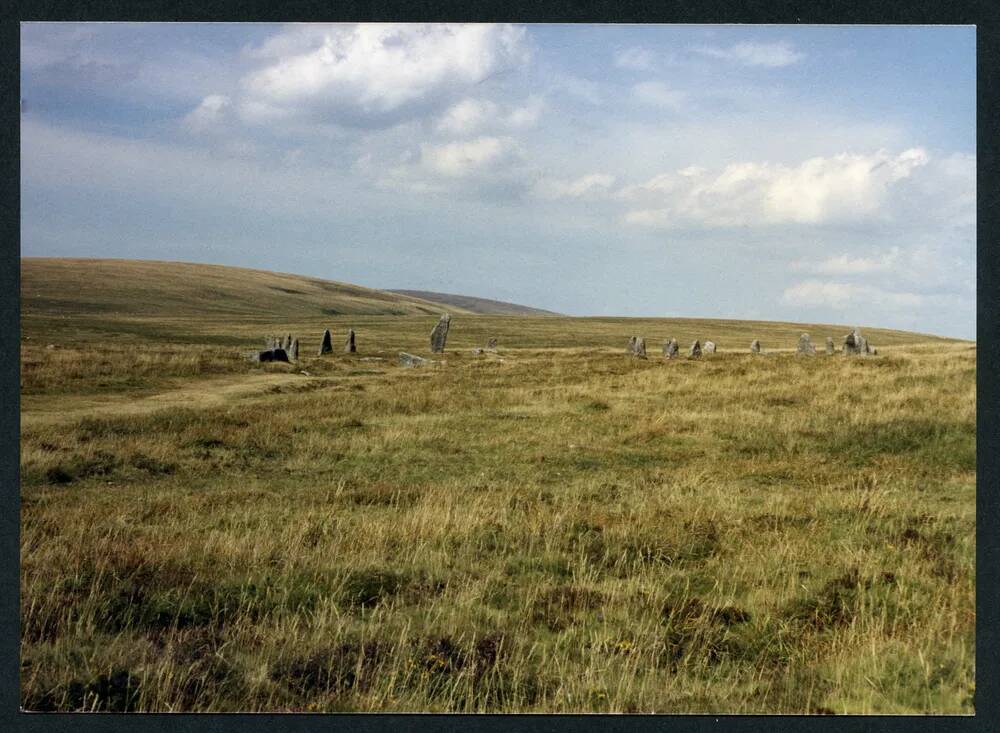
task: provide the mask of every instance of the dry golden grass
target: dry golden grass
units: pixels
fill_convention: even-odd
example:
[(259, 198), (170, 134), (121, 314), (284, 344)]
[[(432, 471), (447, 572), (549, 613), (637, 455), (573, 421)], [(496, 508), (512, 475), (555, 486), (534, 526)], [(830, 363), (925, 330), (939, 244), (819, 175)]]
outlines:
[[(614, 319), (456, 317), (443, 365), (404, 370), (394, 360), (400, 349), (425, 354), (434, 316), (326, 319), (337, 335), (356, 327), (360, 354), (313, 357), (323, 322), (309, 318), (148, 320), (130, 336), (114, 339), (119, 320), (75, 330), (58, 326), (45, 313), (26, 318), (22, 374), (22, 704), (30, 709), (403, 711), (972, 713), (974, 692), (975, 504), (975, 345), (871, 330), (878, 358), (746, 354), (755, 335), (769, 348), (793, 348), (801, 325)], [(256, 365), (239, 356), (268, 334), (289, 332), (308, 338), (298, 365)], [(654, 354), (654, 343), (674, 335), (684, 345), (696, 336), (715, 340), (723, 351), (711, 358), (665, 362)], [(623, 348), (630, 334), (646, 335), (650, 360), (629, 359)], [(501, 340), (498, 356), (470, 353), (493, 334)], [(815, 343), (844, 331), (810, 325)]]

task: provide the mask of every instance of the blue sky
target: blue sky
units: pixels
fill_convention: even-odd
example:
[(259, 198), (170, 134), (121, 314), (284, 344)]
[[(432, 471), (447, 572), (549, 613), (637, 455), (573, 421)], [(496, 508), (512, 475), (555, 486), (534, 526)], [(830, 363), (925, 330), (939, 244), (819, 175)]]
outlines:
[(975, 337), (975, 29), (968, 27), (501, 25), (22, 24), (22, 255), (124, 257), (219, 263), (305, 274), (372, 286), (437, 290), (519, 302), (575, 315), (727, 317), (885, 326), (970, 338)]

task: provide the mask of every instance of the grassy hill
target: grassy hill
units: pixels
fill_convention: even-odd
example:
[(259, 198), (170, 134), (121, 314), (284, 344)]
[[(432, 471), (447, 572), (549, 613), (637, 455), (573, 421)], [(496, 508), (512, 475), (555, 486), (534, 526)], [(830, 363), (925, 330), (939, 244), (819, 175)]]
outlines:
[[(292, 333), (301, 338), (304, 350), (317, 348), (324, 329), (356, 329), (362, 351), (427, 349), (427, 336), (442, 310), (454, 314), (448, 345), (460, 348), (483, 346), (493, 336), (506, 348), (622, 348), (632, 334), (645, 337), (649, 354), (657, 353), (666, 339), (677, 338), (683, 350), (695, 339), (711, 339), (724, 351), (746, 351), (752, 338), (760, 339), (765, 350), (794, 349), (800, 332), (808, 330), (819, 349), (828, 335), (838, 344), (853, 325), (861, 325), (874, 345), (881, 347), (923, 343), (949, 343), (952, 339), (888, 329), (870, 328), (870, 324), (818, 324), (687, 318), (568, 317), (518, 310), (519, 317), (473, 312), (495, 302), (466, 297), (462, 303), (434, 303), (418, 297), (303, 276), (215, 265), (151, 261), (91, 259), (22, 258), (22, 333), (32, 341), (53, 340), (64, 344), (89, 343), (98, 338), (107, 343), (161, 342), (256, 346), (267, 333)], [(517, 310), (524, 307), (500, 304)]]
[(437, 303), (446, 306), (456, 307), (472, 313), (490, 315), (560, 315), (554, 312), (507, 302), (461, 295), (428, 291), (397, 289), (393, 289), (386, 291)]
[(441, 313), (441, 306), (416, 298), (350, 284), (305, 276), (218, 265), (157, 261), (105, 259), (23, 258), (21, 268), (22, 290), (22, 313), (29, 315), (40, 313), (79, 316), (206, 316), (264, 316), (277, 313), (286, 318), (350, 314), (374, 314), (403, 315)]

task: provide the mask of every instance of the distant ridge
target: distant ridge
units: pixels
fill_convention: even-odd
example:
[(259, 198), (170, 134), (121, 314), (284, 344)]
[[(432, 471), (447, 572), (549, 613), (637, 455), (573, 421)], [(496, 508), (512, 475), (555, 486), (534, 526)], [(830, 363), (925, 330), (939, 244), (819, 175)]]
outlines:
[(403, 289), (387, 289), (388, 292), (452, 307), (456, 307), (472, 313), (486, 315), (518, 315), (557, 316), (562, 315), (555, 312), (507, 302), (455, 294)]
[[(21, 261), (21, 301), (23, 314), (54, 316), (137, 317), (262, 317), (303, 318), (341, 315), (440, 315), (441, 305), (398, 294), (315, 277), (220, 265), (146, 260), (24, 257)], [(471, 313), (458, 307), (454, 314)]]

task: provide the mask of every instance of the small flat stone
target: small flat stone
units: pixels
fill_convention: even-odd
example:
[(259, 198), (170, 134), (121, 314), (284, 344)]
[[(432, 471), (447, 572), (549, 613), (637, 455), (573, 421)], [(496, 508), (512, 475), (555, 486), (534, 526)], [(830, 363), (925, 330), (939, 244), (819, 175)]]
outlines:
[(400, 366), (407, 367), (418, 367), (429, 363), (428, 360), (421, 357), (403, 352), (400, 352), (398, 356)]

